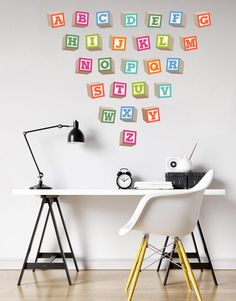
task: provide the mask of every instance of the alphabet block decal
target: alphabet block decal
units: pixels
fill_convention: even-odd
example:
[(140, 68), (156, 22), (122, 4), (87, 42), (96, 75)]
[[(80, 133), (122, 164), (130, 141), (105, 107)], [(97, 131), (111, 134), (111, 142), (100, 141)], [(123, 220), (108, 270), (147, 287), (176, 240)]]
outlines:
[(170, 11), (169, 18), (169, 25), (176, 27), (185, 27), (186, 23), (186, 17), (184, 13), (180, 11)]
[(80, 27), (87, 27), (89, 24), (89, 14), (88, 12), (76, 11), (73, 17), (73, 26)]
[(49, 15), (49, 24), (50, 24), (52, 28), (56, 28), (65, 26), (65, 18), (64, 13), (52, 13), (50, 14)]
[(127, 28), (132, 27), (137, 27), (138, 25), (138, 17), (137, 13), (122, 13), (121, 16), (121, 24), (125, 27)]
[(98, 34), (90, 34), (86, 35), (86, 48), (91, 51), (102, 50), (102, 39), (100, 35)]
[(158, 107), (151, 107), (147, 108), (143, 108), (142, 111), (144, 121), (148, 123), (157, 122), (161, 121), (160, 120), (160, 111)]
[(89, 83), (91, 84), (87, 84), (88, 94), (91, 98), (95, 99), (100, 98), (105, 96), (104, 83)]
[(76, 62), (76, 73), (82, 73), (87, 74), (92, 72), (92, 66), (93, 60), (89, 58), (84, 58), (80, 57)]
[(203, 12), (199, 13), (196, 13), (195, 16), (195, 24), (200, 28), (211, 26), (211, 16), (210, 12)]
[(121, 106), (120, 111), (120, 120), (127, 122), (136, 122), (137, 120), (137, 109), (133, 106)]
[(166, 71), (170, 73), (181, 74), (183, 73), (184, 62), (179, 58), (167, 58), (166, 67)]
[(75, 35), (66, 34), (63, 39), (63, 49), (65, 50), (69, 50), (73, 51), (78, 49), (79, 47), (79, 36)]
[(160, 73), (161, 71), (161, 63), (160, 59), (148, 59), (144, 60), (144, 68), (145, 72), (149, 74), (153, 74)]
[(111, 108), (101, 107), (99, 109), (99, 120), (103, 123), (115, 123), (116, 112), (117, 111)]
[(110, 39), (110, 47), (112, 50), (119, 51), (125, 51), (126, 49), (126, 42), (127, 38), (126, 37), (118, 36), (111, 36)]
[(144, 98), (148, 97), (148, 87), (145, 81), (141, 81), (143, 82), (132, 82), (132, 93), (133, 97), (138, 98)]
[(103, 74), (110, 74), (114, 73), (114, 62), (112, 58), (111, 57), (108, 57), (104, 58), (99, 58), (98, 61), (98, 71)]
[(137, 74), (138, 72), (138, 61), (136, 60), (122, 59), (121, 64), (121, 71), (125, 74)]
[(162, 22), (162, 15), (160, 14), (150, 13), (146, 13), (146, 16), (145, 21), (146, 25), (150, 28), (161, 28)]
[(120, 135), (120, 145), (125, 146), (132, 146), (136, 145), (137, 139), (137, 132), (132, 130), (123, 130)]
[(110, 12), (111, 11), (102, 11), (100, 12), (96, 12), (96, 22), (97, 26), (102, 27), (100, 28), (105, 28), (112, 27), (112, 16)]
[(156, 40), (156, 46), (158, 49), (165, 50), (172, 50), (173, 48), (173, 39), (171, 35), (167, 34), (158, 34)]
[(193, 36), (183, 37), (179, 40), (181, 41), (181, 46), (184, 50), (185, 51), (189, 51), (198, 49), (197, 36), (195, 35)]
[(139, 51), (149, 50), (151, 48), (150, 43), (150, 36), (141, 36), (143, 37), (138, 37), (134, 38), (134, 41), (135, 49)]
[(111, 97), (115, 97), (120, 98), (126, 97), (127, 85), (127, 83), (121, 82), (113, 82), (111, 86)]
[(169, 83), (158, 83), (160, 84), (155, 84), (155, 95), (159, 98), (168, 98), (172, 97), (172, 85)]

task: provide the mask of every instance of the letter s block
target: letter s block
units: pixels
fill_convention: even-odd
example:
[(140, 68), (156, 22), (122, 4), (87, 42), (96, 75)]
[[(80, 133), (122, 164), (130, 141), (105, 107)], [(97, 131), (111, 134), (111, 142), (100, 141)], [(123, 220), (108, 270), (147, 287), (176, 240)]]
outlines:
[(196, 13), (195, 16), (195, 23), (197, 26), (197, 27), (201, 28), (211, 26), (211, 17), (210, 12), (203, 12), (199, 13)]
[(142, 110), (143, 116), (144, 121), (148, 123), (156, 122), (160, 121), (160, 111), (158, 107), (151, 107), (147, 108), (143, 108)]
[(87, 84), (88, 94), (91, 98), (95, 99), (100, 98), (105, 96), (104, 85), (104, 83), (89, 83), (91, 84)]
[(126, 97), (127, 85), (127, 83), (121, 82), (113, 82), (111, 86), (111, 97), (115, 97), (120, 98)]
[(132, 146), (136, 145), (137, 139), (137, 133), (136, 131), (128, 130), (123, 130), (120, 135), (120, 145), (125, 146)]
[(89, 14), (88, 12), (76, 11), (73, 17), (73, 26), (80, 27), (85, 27), (89, 25)]
[(50, 14), (49, 15), (49, 24), (50, 24), (52, 28), (56, 28), (65, 26), (65, 18), (64, 13), (52, 13)]
[(181, 46), (182, 47), (184, 51), (189, 51), (198, 49), (197, 36), (189, 36), (187, 37), (182, 37), (180, 38)]
[(110, 74), (114, 73), (114, 62), (112, 58), (111, 57), (108, 57), (104, 58), (99, 58), (98, 61), (98, 71), (103, 74)]
[(144, 60), (144, 68), (145, 72), (149, 74), (153, 74), (160, 73), (161, 71), (161, 63), (160, 59), (146, 59), (148, 60)]

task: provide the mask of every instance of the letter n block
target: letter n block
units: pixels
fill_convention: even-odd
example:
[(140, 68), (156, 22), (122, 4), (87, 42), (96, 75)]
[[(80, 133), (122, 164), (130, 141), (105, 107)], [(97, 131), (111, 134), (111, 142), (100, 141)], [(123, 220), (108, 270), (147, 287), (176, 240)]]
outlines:
[(147, 26), (147, 27), (152, 28), (161, 28), (162, 22), (162, 15), (153, 13), (146, 13), (145, 16), (145, 22)]
[(160, 59), (146, 59), (148, 60), (144, 60), (144, 68), (145, 72), (149, 74), (153, 74), (160, 73), (161, 71), (161, 63)]
[(201, 28), (211, 26), (211, 17), (210, 12), (202, 12), (200, 13), (196, 13), (194, 17), (195, 17), (195, 23), (197, 26), (197, 27)]
[(115, 123), (116, 112), (117, 111), (111, 108), (100, 107), (99, 110), (99, 120), (103, 123)]
[(98, 71), (103, 74), (110, 74), (114, 73), (114, 62), (112, 58), (110, 57), (106, 57), (108, 58), (99, 58), (98, 61)]
[(112, 16), (110, 12), (111, 11), (99, 11), (101, 12), (96, 12), (96, 22), (97, 26), (102, 27), (100, 28), (105, 28), (112, 27)]
[(180, 11), (170, 11), (169, 16), (169, 25), (176, 27), (185, 27), (186, 23), (186, 17), (184, 13)]
[(56, 28), (65, 26), (65, 18), (64, 13), (52, 13), (50, 14), (49, 15), (49, 24), (50, 24), (52, 28)]
[(148, 97), (148, 87), (145, 81), (141, 82), (132, 82), (132, 93), (133, 97), (138, 98), (144, 98)]
[(79, 47), (79, 36), (66, 34), (63, 39), (63, 49), (65, 50), (69, 50), (73, 51), (78, 49)]
[(104, 85), (104, 83), (89, 83), (91, 84), (87, 84), (88, 94), (92, 99), (95, 99), (100, 98), (105, 96)]
[(122, 59), (121, 64), (121, 71), (125, 74), (137, 74), (138, 70), (138, 62), (139, 61), (135, 60)]
[(125, 51), (126, 49), (126, 42), (127, 38), (122, 36), (111, 36), (110, 39), (110, 48), (115, 51)]
[(111, 97), (115, 97), (120, 98), (126, 97), (127, 85), (127, 83), (121, 82), (113, 82), (111, 86)]
[(87, 74), (92, 72), (92, 64), (93, 60), (89, 58), (84, 58), (80, 57), (76, 62), (76, 73), (82, 73)]
[(121, 16), (121, 24), (125, 27), (127, 28), (132, 27), (137, 27), (138, 25), (138, 17), (137, 13), (122, 13)]
[(98, 34), (90, 34), (86, 35), (86, 48), (91, 51), (102, 50), (102, 39), (100, 35)]
[(157, 36), (156, 43), (156, 47), (161, 50), (172, 50), (173, 48), (173, 39), (171, 35), (167, 34), (158, 34)]
[(166, 71), (170, 73), (181, 74), (183, 73), (184, 62), (179, 58), (167, 58), (166, 67)]
[(132, 146), (136, 145), (137, 137), (137, 133), (136, 131), (128, 130), (123, 130), (120, 135), (120, 145), (125, 146)]
[(134, 37), (133, 39), (134, 45), (136, 50), (140, 51), (149, 50), (151, 48), (150, 43), (150, 36), (144, 36), (140, 37)]
[(155, 95), (159, 98), (168, 98), (172, 97), (172, 85), (169, 83), (162, 83), (158, 84), (155, 84)]
[(198, 47), (197, 36), (190, 36), (186, 37), (182, 37), (180, 38), (181, 46), (184, 50), (185, 51), (190, 51), (198, 49)]
[(87, 27), (89, 24), (89, 14), (90, 13), (81, 11), (77, 11), (74, 13), (73, 20), (73, 26), (80, 27)]
[(121, 106), (120, 111), (120, 120), (127, 122), (136, 122), (137, 120), (137, 109), (133, 106)]
[(147, 108), (143, 108), (142, 110), (143, 116), (144, 121), (148, 123), (156, 122), (160, 121), (160, 111), (158, 107), (151, 107)]

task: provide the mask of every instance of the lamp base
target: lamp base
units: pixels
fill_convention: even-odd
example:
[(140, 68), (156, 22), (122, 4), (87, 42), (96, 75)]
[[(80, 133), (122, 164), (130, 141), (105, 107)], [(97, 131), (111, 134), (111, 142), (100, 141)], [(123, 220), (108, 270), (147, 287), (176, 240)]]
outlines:
[(42, 180), (40, 180), (38, 184), (34, 186), (30, 187), (30, 189), (51, 189), (53, 188), (43, 184)]

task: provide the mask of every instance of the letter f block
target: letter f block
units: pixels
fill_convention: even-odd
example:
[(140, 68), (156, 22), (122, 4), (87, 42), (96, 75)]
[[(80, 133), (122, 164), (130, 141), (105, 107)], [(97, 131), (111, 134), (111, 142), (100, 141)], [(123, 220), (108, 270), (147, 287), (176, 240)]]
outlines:
[(185, 27), (186, 21), (186, 17), (183, 12), (179, 11), (171, 11), (169, 15), (169, 25), (176, 27)]

